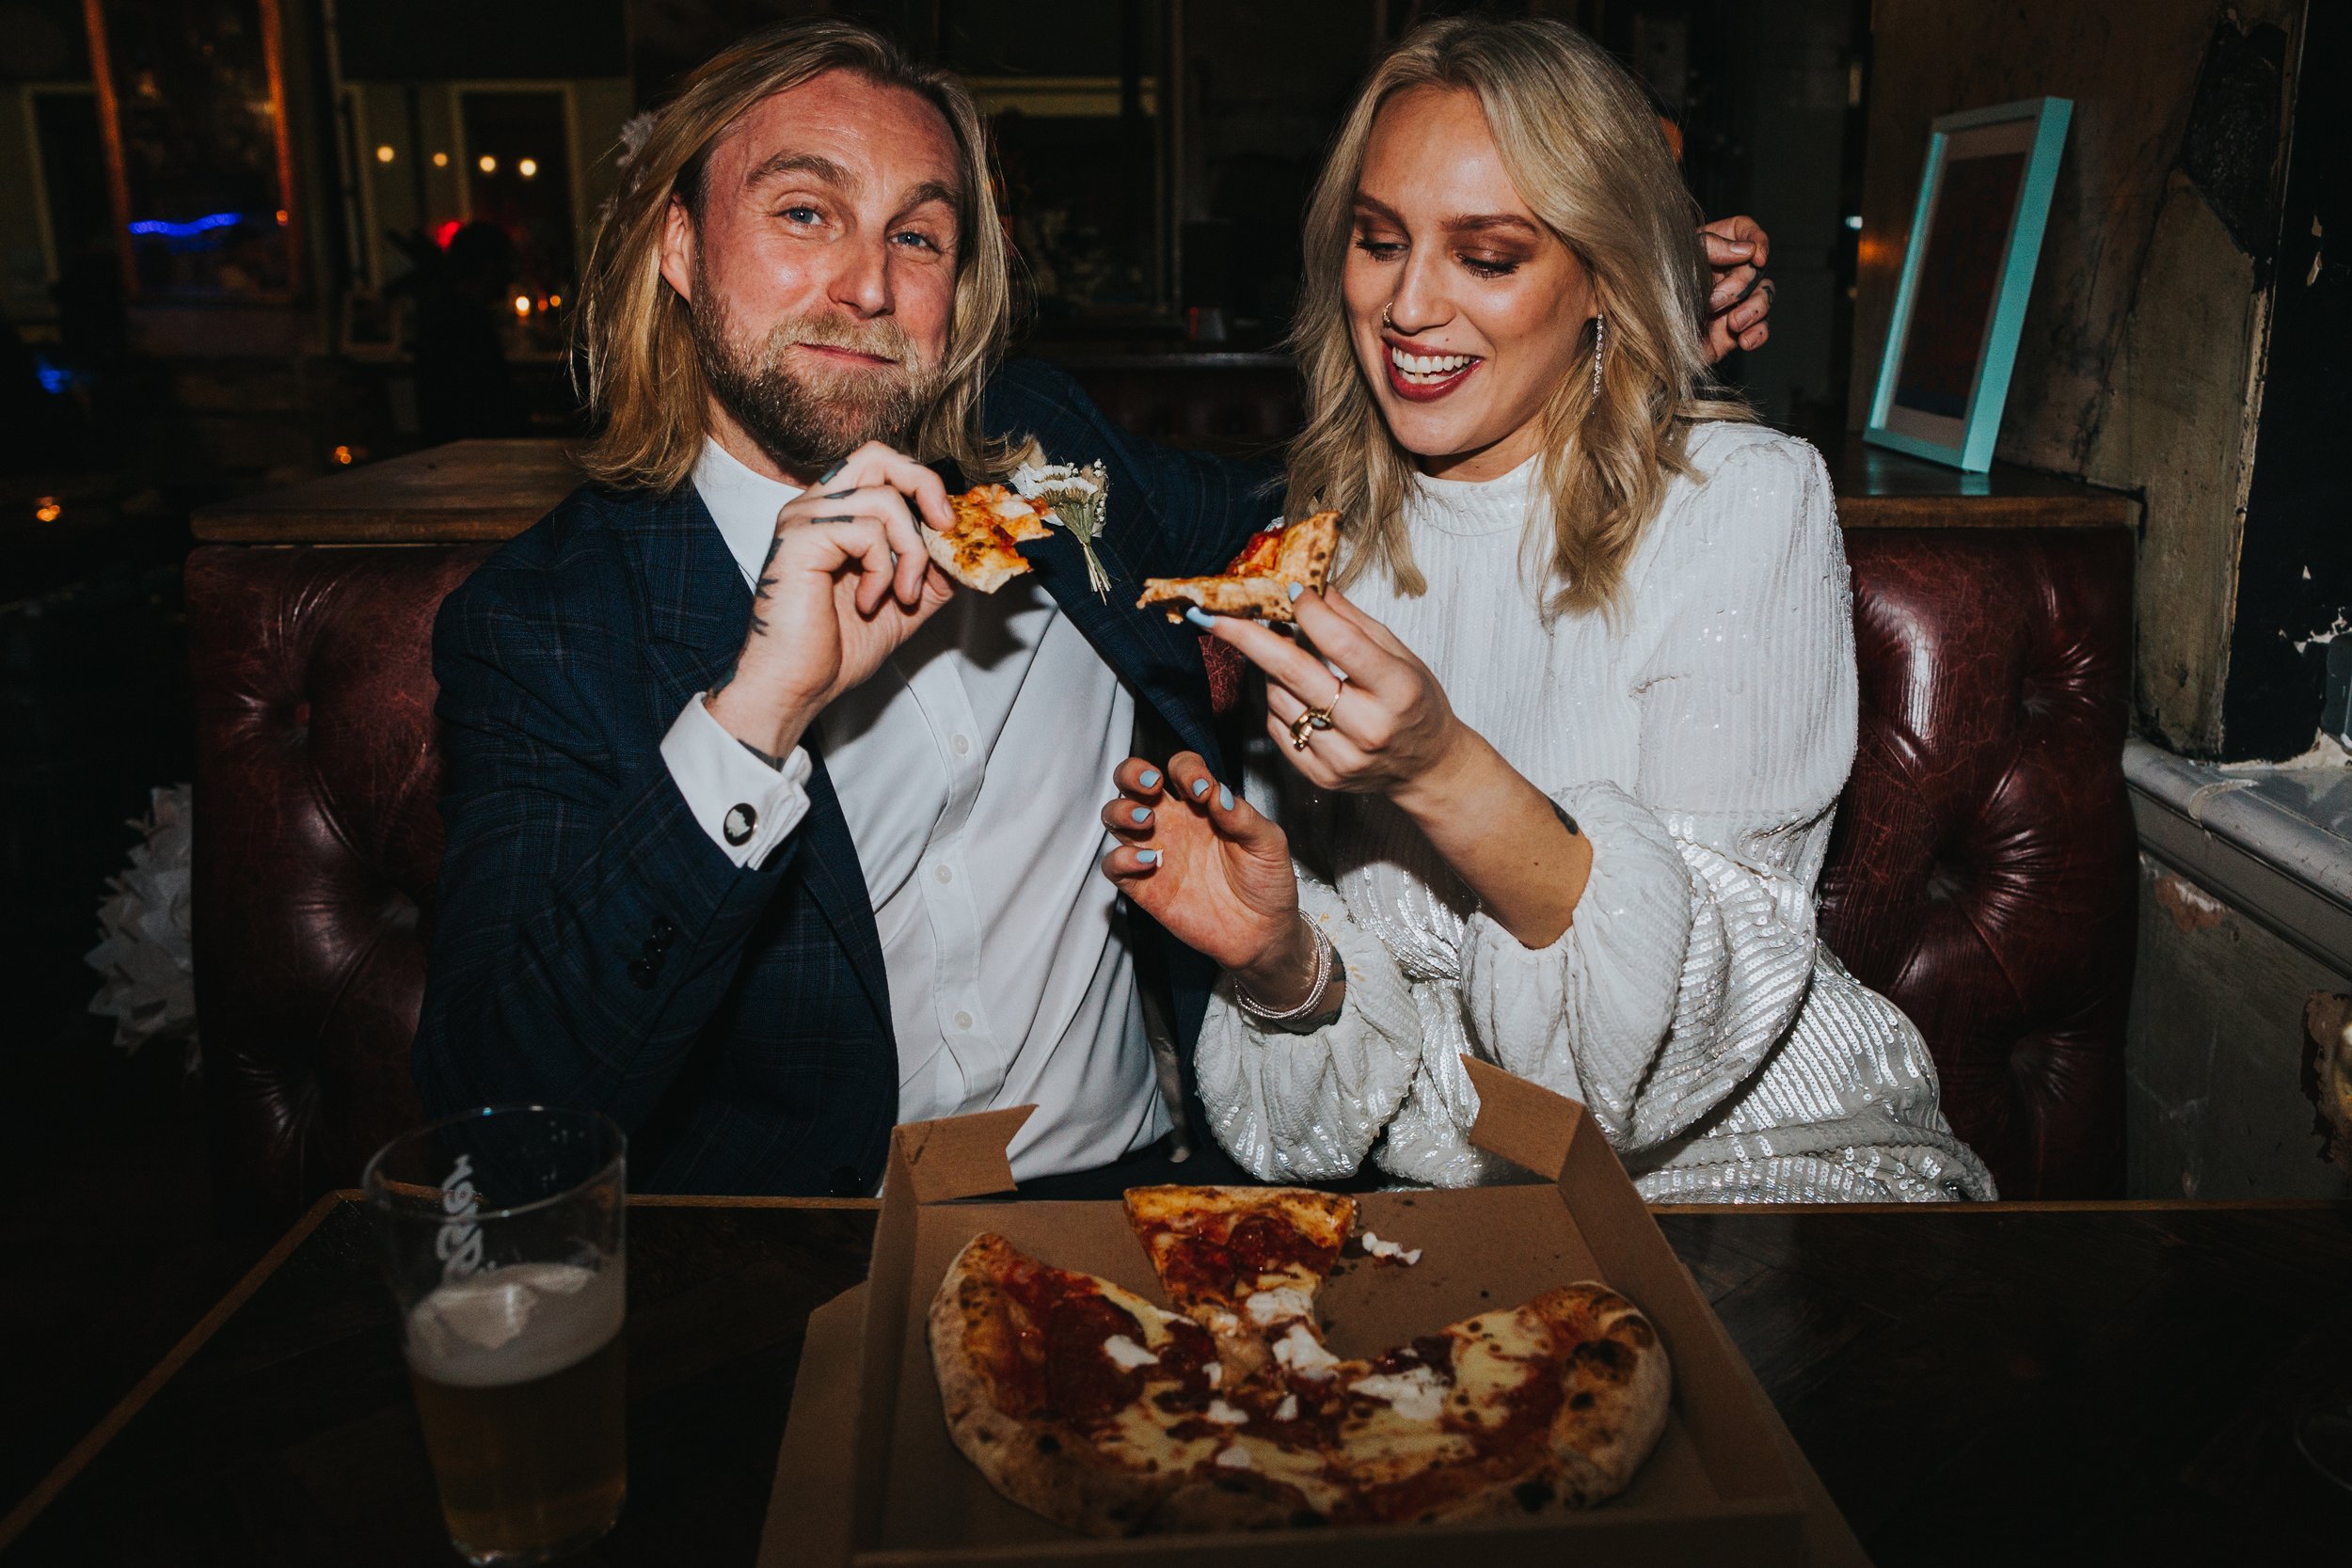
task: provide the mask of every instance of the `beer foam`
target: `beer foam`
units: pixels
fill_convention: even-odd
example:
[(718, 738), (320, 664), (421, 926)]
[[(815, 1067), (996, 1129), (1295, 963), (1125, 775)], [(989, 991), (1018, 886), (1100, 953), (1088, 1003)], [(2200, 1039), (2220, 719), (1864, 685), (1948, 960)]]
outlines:
[(626, 1306), (625, 1270), (615, 1259), (597, 1269), (557, 1263), (520, 1263), (486, 1272), (438, 1288), (410, 1310), (405, 1350), (412, 1370), (439, 1384), (461, 1386), (503, 1386), (551, 1375), (600, 1351), (621, 1328)]

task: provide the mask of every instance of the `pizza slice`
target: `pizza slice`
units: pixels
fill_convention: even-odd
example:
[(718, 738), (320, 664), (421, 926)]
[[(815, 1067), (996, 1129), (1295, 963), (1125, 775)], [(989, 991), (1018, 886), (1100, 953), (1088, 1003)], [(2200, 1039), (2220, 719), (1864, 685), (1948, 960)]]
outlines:
[(1187, 605), (1208, 611), (1285, 623), (1293, 622), (1291, 584), (1320, 592), (1326, 584), (1336, 550), (1338, 512), (1324, 512), (1256, 533), (1220, 576), (1184, 578), (1146, 578), (1137, 608), (1165, 604), (1169, 621), (1180, 621)]
[(985, 484), (948, 499), (953, 516), (951, 529), (944, 533), (923, 523), (921, 530), (929, 557), (954, 581), (983, 593), (993, 593), (1014, 577), (1033, 570), (1014, 546), (1048, 536), (1047, 507), (1024, 498), (1000, 484)]
[(1239, 1382), (1273, 1365), (1318, 1371), (1337, 1363), (1324, 1344), (1315, 1314), (1316, 1299), (1354, 1225), (1355, 1204), (1347, 1196), (1304, 1188), (1161, 1185), (1129, 1189), (1123, 1196), (1130, 1222), (1170, 1301), (1217, 1336), (1221, 1354)]

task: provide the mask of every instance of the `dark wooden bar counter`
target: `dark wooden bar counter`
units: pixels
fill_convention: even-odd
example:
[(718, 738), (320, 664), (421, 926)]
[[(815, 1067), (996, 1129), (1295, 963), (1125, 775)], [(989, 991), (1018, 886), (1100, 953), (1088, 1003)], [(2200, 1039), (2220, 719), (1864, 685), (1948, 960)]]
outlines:
[[(204, 542), (252, 544), (453, 544), (506, 539), (534, 522), (581, 481), (561, 442), (545, 439), (461, 441), (201, 509), (193, 517), (194, 533)], [(1988, 474), (1967, 474), (1848, 438), (1829, 457), (1841, 521), (1848, 529), (1921, 527), (2105, 527), (2127, 524), (2134, 502), (2126, 495), (1998, 464)]]
[[(2341, 1328), (2352, 1290), (2352, 1205), (2094, 1204), (1951, 1208), (1662, 1211), (1659, 1220), (1878, 1564), (2312, 1563), (2334, 1560), (2352, 1530), (2352, 1494), (2335, 1488), (2295, 1451), (2290, 1423), (2302, 1404), (2352, 1380), (2352, 1339)], [(439, 1565), (451, 1561), (364, 1214), (346, 1194), (323, 1201), (0, 1528), (8, 1563)], [(630, 1498), (618, 1529), (583, 1562), (748, 1565), (757, 1543), (808, 1313), (863, 1277), (875, 1215), (866, 1202), (642, 1198), (629, 1216)]]

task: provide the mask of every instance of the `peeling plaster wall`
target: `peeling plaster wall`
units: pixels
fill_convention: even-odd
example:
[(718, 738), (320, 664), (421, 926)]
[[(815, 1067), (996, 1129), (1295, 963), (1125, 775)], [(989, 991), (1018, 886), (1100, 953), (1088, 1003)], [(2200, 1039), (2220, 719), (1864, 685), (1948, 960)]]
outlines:
[(2144, 725), (2178, 749), (2207, 753), (2217, 749), (2233, 599), (2269, 283), (2261, 238), (2275, 175), (2278, 121), (2292, 87), (2268, 61), (2294, 62), (2303, 0), (2076, 0), (2064, 6), (1987, 5), (1962, 0), (1878, 0), (1873, 16), (1874, 62), (1850, 407), (1857, 427), (1868, 409), (1932, 119), (1947, 113), (2046, 94), (2073, 99), (2074, 116), (2007, 406), (1997, 455), (2010, 462), (2141, 491), (2145, 499), (2137, 592), (2138, 705)]
[(2143, 855), (2140, 864), (2139, 937), (2126, 1049), (2127, 1196), (2153, 1198), (2352, 1197), (2352, 1175), (2330, 1162), (2308, 1076), (2302, 1010), (2311, 992), (2352, 992), (2352, 978), (2336, 974), (2199, 886)]

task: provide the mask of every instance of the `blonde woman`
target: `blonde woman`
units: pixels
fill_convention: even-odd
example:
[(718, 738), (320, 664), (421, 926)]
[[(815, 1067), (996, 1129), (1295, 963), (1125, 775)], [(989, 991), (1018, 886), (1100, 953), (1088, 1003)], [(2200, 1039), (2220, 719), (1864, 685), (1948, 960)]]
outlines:
[(1264, 673), (1269, 736), (1290, 768), (1279, 826), (1190, 756), (1119, 768), (1105, 872), (1142, 908), (1225, 969), (1196, 1057), (1212, 1131), (1239, 1163), (1264, 1179), (1339, 1179), (1371, 1160), (1392, 1176), (1446, 1186), (1493, 1180), (1503, 1168), (1467, 1142), (1477, 1101), (1458, 1056), (1470, 1052), (1585, 1101), (1650, 1198), (1814, 1201), (1992, 1197), (1991, 1177), (1938, 1114), (1935, 1070), (1915, 1026), (1847, 974), (1816, 937), (1814, 886), (1855, 742), (1856, 684), (1846, 571), (1827, 478), (1814, 451), (1711, 399), (1698, 344), (1707, 287), (1689, 198), (1642, 95), (1602, 51), (1560, 24), (1449, 20), (1417, 30), (1375, 70), (1347, 118), (1310, 209), (1299, 346), (1311, 420), (1291, 452), (1287, 511), (1343, 510), (1343, 588), (1296, 602), (1304, 645), (1258, 624), (1202, 617)]

